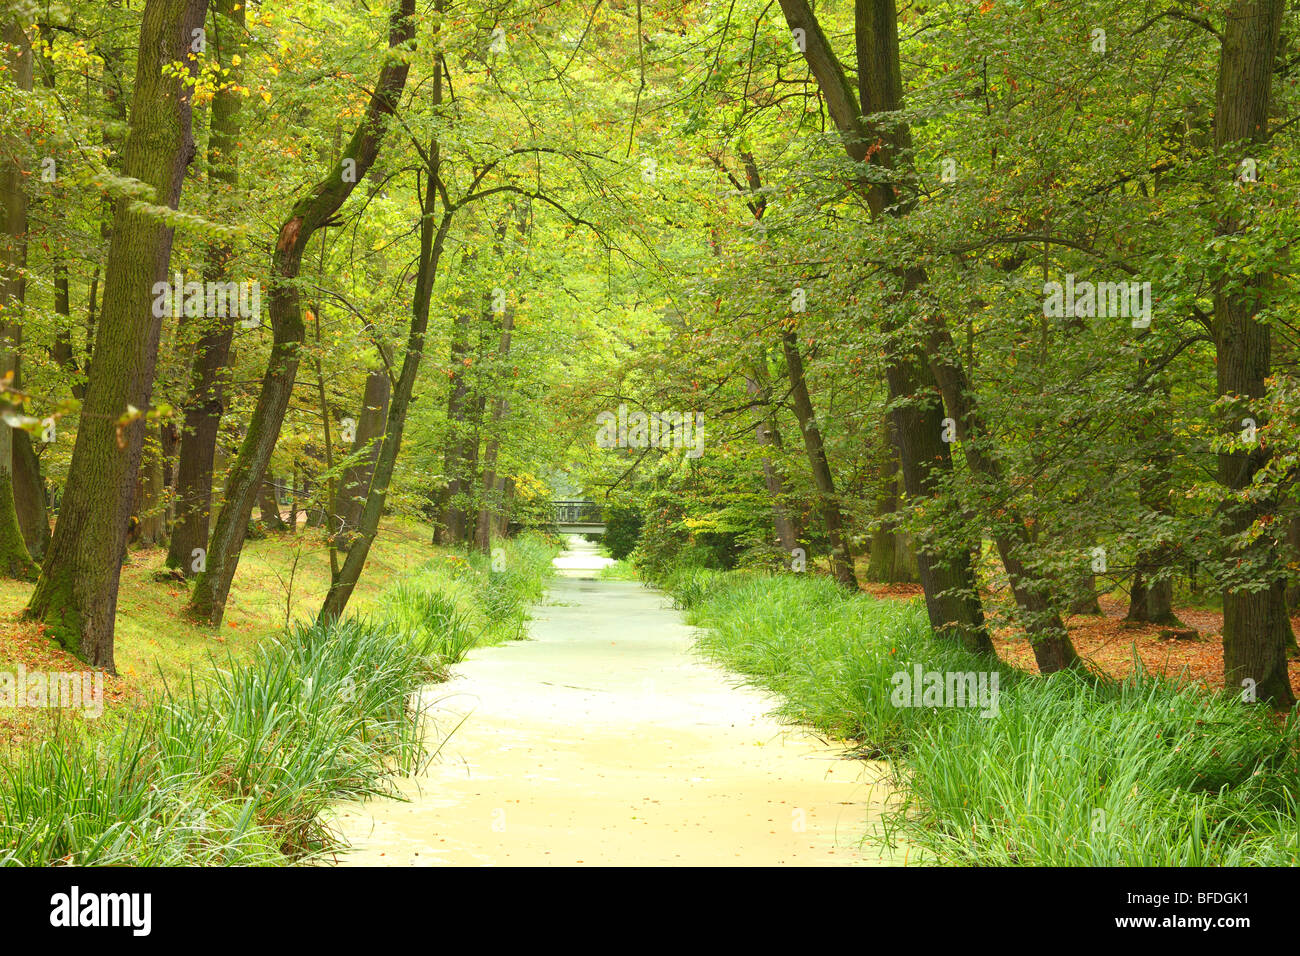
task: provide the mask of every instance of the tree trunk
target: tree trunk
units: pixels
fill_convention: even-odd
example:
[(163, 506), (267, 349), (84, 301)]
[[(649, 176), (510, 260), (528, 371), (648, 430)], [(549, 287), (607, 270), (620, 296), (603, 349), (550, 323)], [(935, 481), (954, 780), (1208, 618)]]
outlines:
[[(503, 427), (509, 412), (509, 399), (510, 379), (504, 367), (510, 356), (515, 311), (513, 304), (505, 303), (499, 330), (496, 356), (490, 367), (490, 383), (496, 394), (492, 401), (492, 409), (485, 436), (482, 477), (480, 483), (482, 498), (478, 511), (474, 536), (475, 547), (485, 554), (490, 550), (493, 531), (496, 524), (495, 515), (502, 509), (501, 496), (502, 483), (497, 477), (497, 466)], [(503, 241), (509, 226), (509, 219), (514, 217), (516, 230), (521, 238), (526, 235), (530, 224), (531, 208), (527, 203), (512, 206), (509, 216), (503, 217), (497, 230), (496, 250), (498, 258), (503, 258)], [(490, 306), (486, 314), (489, 320), (493, 313)], [(516, 278), (518, 273), (511, 272), (512, 278)]]
[(894, 527), (891, 520), (899, 507), (899, 462), (896, 442), (893, 438), (888, 418), (884, 422), (884, 437), (877, 483), (875, 517), (880, 524), (873, 532), (870, 547), (870, 561), (866, 577), (870, 581), (886, 583), (910, 582), (916, 580), (916, 563), (903, 534)]
[(468, 535), (468, 511), (467, 498), (471, 489), (472, 459), (476, 456), (477, 442), (472, 433), (470, 408), (472, 397), (469, 390), (466, 360), (469, 355), (469, 335), (473, 314), (467, 309), (458, 309), (454, 317), (451, 331), (450, 352), (452, 382), (448, 397), (448, 417), (449, 437), (444, 459), (444, 469), (447, 479), (442, 508), (441, 543), (454, 546), (465, 543)]
[[(61, 253), (54, 252), (52, 264), (54, 291), (54, 312), (61, 317), (56, 328), (51, 349), (51, 357), (56, 365), (72, 379), (70, 389), (73, 397), (80, 401), (84, 399), (84, 382), (79, 380), (79, 371), (71, 336), (71, 302), (68, 266)], [(44, 88), (52, 90), (56, 87), (55, 71), (52, 64), (54, 30), (43, 27), (44, 38), (50, 55), (42, 58), (43, 68), (42, 77)], [(19, 519), (31, 550), (33, 543), (28, 531), (31, 516), (24, 516), (21, 503), (19, 509)], [(37, 557), (37, 550), (32, 550), (33, 555)], [(48, 524), (45, 531), (48, 538)]]
[(306, 494), (302, 476), (302, 471), (299, 464), (295, 459), (290, 484), (290, 498), (288, 516), (288, 531), (292, 534), (296, 533), (298, 529), (299, 504)]
[[(1167, 515), (1170, 511), (1169, 499), (1172, 437), (1166, 424), (1170, 384), (1158, 374), (1146, 388), (1147, 393), (1161, 397), (1158, 407), (1138, 428), (1149, 449), (1138, 480), (1138, 499), (1143, 509), (1152, 514)], [(1168, 545), (1161, 543), (1140, 549), (1135, 557), (1135, 564), (1129, 608), (1125, 618), (1127, 622), (1160, 624), (1182, 627), (1182, 623), (1173, 612), (1173, 580), (1170, 574), (1177, 558)], [(1149, 377), (1149, 367), (1146, 359), (1138, 359), (1138, 381)], [(1148, 329), (1138, 333), (1144, 337), (1150, 334)]]
[[(1059, 614), (1054, 608), (1051, 581), (1030, 574), (1024, 556), (1033, 543), (1018, 510), (1008, 497), (994, 539), (1014, 596), (1022, 625), (1031, 643), (1040, 673), (1047, 674), (1081, 663)], [(1004, 488), (1005, 484), (998, 461), (983, 449), (987, 433), (974, 401), (973, 393), (957, 360), (955, 348), (940, 317), (931, 315), (928, 320), (927, 348), (932, 369), (945, 403), (955, 422), (957, 433), (968, 467), (995, 488)]]
[[(174, 230), (155, 217), (135, 210), (129, 198), (117, 202), (92, 368), (56, 527), (25, 616), (47, 622), (55, 639), (91, 664), (114, 672), (113, 638), (118, 586), (133, 493), (146, 426), (145, 419), (130, 412), (149, 408), (162, 320), (153, 314), (153, 285), (166, 279)], [(182, 62), (192, 78), (198, 61), (188, 57), (194, 31), (203, 26), (207, 0), (146, 0), (141, 28), (135, 86), (123, 172), (153, 187), (156, 204), (177, 208), (184, 175), (194, 150), (191, 128), (191, 88), (172, 68)]]
[(6, 499), (11, 505), (6, 508), (0, 507), (0, 572), (3, 576), (20, 580), (31, 580), (36, 577), (37, 567), (30, 557), (14, 506), (13, 477), (10, 465), (13, 459), (14, 429), (0, 422), (0, 499)]
[(13, 452), (13, 493), (18, 520), (30, 554), (39, 561), (47, 550), (51, 535), (48, 505), (48, 492), (31, 436), (24, 430), (14, 428), (12, 432)]
[(515, 480), (511, 476), (500, 480), (502, 506), (497, 518), (497, 526), (495, 532), (497, 536), (503, 538), (507, 536), (515, 493)]
[(260, 521), (267, 530), (274, 533), (281, 533), (289, 529), (282, 516), (277, 498), (277, 492), (273, 475), (268, 473), (265, 479), (259, 488), (258, 503), (260, 511)]
[[(492, 529), (494, 525), (493, 515), (500, 511), (500, 489), (496, 471), (500, 442), (500, 433), (508, 413), (509, 405), (507, 394), (508, 378), (499, 373), (496, 377), (498, 393), (493, 403), (490, 427), (484, 450), (482, 485), (484, 499), (478, 512), (475, 539), (477, 549), (485, 553), (490, 550)], [(509, 356), (514, 319), (513, 309), (508, 307), (502, 318), (498, 360), (503, 363)]]
[[(412, 304), (412, 315), (405, 354), (394, 392), (383, 441), (359, 524), (358, 533), (351, 544), (339, 573), (333, 576), (330, 589), (318, 615), (320, 622), (336, 619), (342, 615), (358, 581), (379, 526), (401, 443), (405, 423), (423, 354), (433, 286), (455, 208), (445, 209), (436, 231), (432, 222), (437, 193), (435, 183), (440, 182), (440, 154), (438, 141), (434, 139), (429, 145), (424, 194), (420, 197), (420, 252)], [(440, 54), (433, 70), (431, 101), (435, 109), (442, 104), (442, 79), (445, 65)], [(441, 0), (435, 8), (442, 13)]]
[[(18, 387), (19, 364), (18, 353), (22, 332), (22, 314), (25, 306), (27, 250), (27, 202), (22, 173), (17, 158), (0, 164), (0, 200), (3, 204), (3, 248), (0, 252), (0, 372), (8, 386)], [(14, 480), (14, 428), (0, 420), (0, 575), (23, 580), (33, 580), (37, 570), (22, 532), (15, 503)], [(28, 37), (13, 11), (6, 11), (3, 27), (3, 38), (10, 51), (6, 66), (18, 89), (30, 91), (33, 85), (32, 54)], [(0, 414), (13, 413), (13, 407), (6, 394), (0, 392)]]
[(66, 262), (60, 259), (53, 262), (54, 282), (54, 307), (56, 315), (60, 316), (59, 326), (55, 329), (55, 337), (51, 349), (51, 357), (55, 365), (70, 378), (70, 393), (79, 401), (84, 399), (84, 382), (80, 380), (79, 370), (71, 336), (70, 293), (69, 275)]
[(163, 470), (160, 446), (155, 436), (147, 434), (142, 453), (142, 458), (137, 478), (133, 516), (137, 518), (136, 542), (144, 547), (160, 546), (164, 539), (165, 517), (163, 511)]
[[(201, 317), (191, 368), (189, 393), (186, 399), (174, 498), (177, 510), (166, 562), (168, 567), (180, 569), (187, 578), (195, 575), (205, 566), (213, 498), (213, 473), (221, 420), (224, 410), (224, 384), (236, 320), (234, 315)], [(244, 51), (245, 8), (241, 0), (214, 0), (212, 46), (230, 75), (213, 96), (208, 154), (210, 182), (230, 194), (238, 188), (238, 147), (242, 95), (237, 88), (242, 82), (242, 66), (234, 61)], [(227, 281), (234, 248), (227, 241), (209, 245), (204, 280), (212, 282)], [(182, 320), (183, 329), (191, 324)]]
[[(387, 124), (405, 87), (409, 66), (404, 58), (387, 58), (361, 121), (335, 169), (296, 204), (280, 230), (272, 258), (269, 314), (273, 332), (272, 352), (243, 445), (227, 480), (225, 500), (210, 539), (206, 571), (198, 576), (188, 610), (192, 617), (216, 626), (221, 621), (259, 489), (278, 439), (295, 381), (305, 329), (296, 281), (307, 243), (316, 230), (327, 224), (371, 167), (380, 150)], [(415, 38), (414, 0), (400, 0), (389, 21), (389, 49), (408, 46)]]
[[(779, 453), (783, 449), (775, 406), (772, 401), (770, 376), (767, 364), (766, 347), (752, 366), (752, 374), (746, 376), (747, 393), (761, 405), (756, 411), (755, 438), (760, 448), (765, 450), (761, 459), (764, 481), (773, 508), (773, 528), (777, 544), (789, 558), (798, 547), (802, 529), (790, 513), (786, 498), (785, 477), (778, 465), (765, 451), (770, 447)], [(750, 151), (740, 152), (751, 197), (747, 202), (755, 221), (761, 220), (766, 210), (766, 198), (762, 192), (762, 181), (757, 162)], [(715, 244), (715, 254), (720, 252)]]
[(784, 478), (773, 459), (767, 452), (769, 448), (779, 450), (779, 435), (771, 425), (775, 415), (771, 404), (770, 385), (766, 377), (766, 368), (756, 364), (754, 374), (746, 376), (746, 389), (751, 398), (763, 404), (756, 412), (755, 431), (755, 441), (762, 451), (761, 464), (765, 485), (772, 508), (773, 530), (777, 544), (787, 557), (799, 546), (798, 535), (787, 505)]
[[(1286, 561), (1291, 562), (1300, 562), (1300, 513), (1292, 515), (1288, 520), (1286, 527)], [(1296, 607), (1300, 602), (1300, 580), (1289, 585), (1285, 596), (1289, 607)]]
[(1276, 640), (1282, 644), (1285, 656), (1289, 659), (1300, 656), (1300, 649), (1291, 621), (1291, 607), (1287, 599), (1285, 580), (1277, 580), (1273, 585), (1270, 591), (1272, 621)]
[(313, 445), (304, 445), (304, 457), (302, 461), (303, 481), (303, 500), (304, 528), (318, 528), (327, 527), (330, 497), (321, 486), (319, 478), (321, 461), (317, 456), (317, 448)]
[(173, 421), (166, 421), (160, 424), (159, 439), (162, 469), (163, 495), (165, 500), (163, 532), (166, 540), (170, 541), (170, 534), (175, 521), (175, 490), (177, 475), (176, 469), (180, 438), (180, 431)]
[(334, 546), (340, 550), (345, 551), (357, 529), (384, 435), (391, 393), (391, 381), (385, 369), (368, 372), (363, 399), (363, 406), (357, 421), (351, 452), (352, 457), (363, 455), (359, 461), (345, 469), (333, 509), (336, 520)]
[[(903, 96), (898, 51), (896, 13), (891, 0), (858, 0), (854, 8), (859, 87), (856, 94), (807, 0), (779, 0), (789, 27), (804, 31), (804, 54), (851, 159), (891, 168), (898, 153), (910, 146), (910, 132), (905, 125), (877, 131), (869, 128), (862, 116), (901, 108)], [(913, 346), (898, 344), (886, 351), (886, 376), (895, 438), (898, 446), (905, 490), (912, 501), (920, 503), (935, 496), (952, 467), (949, 447), (941, 440), (943, 412), (925, 355)], [(971, 549), (966, 542), (917, 542), (918, 575), (925, 593), (928, 616), (937, 638), (957, 641), (976, 653), (993, 654), (976, 585)], [(863, 179), (856, 183), (875, 217), (905, 212), (892, 186)], [(925, 280), (919, 270), (901, 269), (905, 295)], [(897, 331), (886, 318), (886, 331)]]
[(1099, 615), (1103, 613), (1099, 603), (1095, 573), (1087, 573), (1080, 578), (1079, 589), (1069, 607), (1068, 613), (1072, 615)]
[(1163, 564), (1149, 553), (1144, 551), (1138, 555), (1134, 572), (1129, 607), (1124, 620), (1133, 623), (1145, 623), (1181, 626), (1181, 622), (1173, 612), (1173, 581), (1170, 577), (1154, 578), (1156, 574), (1164, 570)]
[[(1285, 0), (1236, 0), (1229, 9), (1222, 41), (1216, 95), (1215, 142), (1225, 183), (1248, 152), (1228, 154), (1228, 147), (1244, 141), (1258, 143), (1266, 140), (1273, 67), (1278, 46)], [(1224, 686), (1230, 693), (1250, 687), (1259, 701), (1270, 701), (1279, 710), (1289, 710), (1295, 699), (1288, 678), (1283, 628), (1277, 617), (1285, 617), (1284, 577), (1274, 546), (1264, 534), (1241, 556), (1274, 577), (1263, 590), (1226, 587), (1223, 593)], [(1264, 276), (1232, 273), (1221, 277), (1214, 288), (1214, 321), (1218, 397), (1230, 399), (1223, 426), (1230, 434), (1239, 431), (1241, 418), (1251, 417), (1263, 425), (1263, 413), (1252, 404), (1263, 397), (1271, 365), (1271, 330), (1257, 318), (1267, 280)], [(1249, 487), (1256, 472), (1267, 463), (1268, 452), (1257, 443), (1253, 449), (1219, 453), (1218, 479), (1231, 494)], [(1253, 501), (1249, 503), (1229, 502), (1224, 511), (1225, 535), (1239, 534), (1276, 509), (1276, 501)], [(1217, 236), (1237, 236), (1243, 225), (1226, 213), (1216, 225)]]
[[(43, 558), (50, 539), (50, 527), (45, 483), (30, 435), (24, 431), (14, 431), (12, 439), (13, 495), (19, 523), (30, 555), (38, 561)], [(60, 256), (53, 261), (55, 313), (62, 318), (56, 330), (51, 356), (58, 367), (71, 378), (70, 392), (77, 401), (84, 400), (85, 388), (74, 353), (71, 335), (71, 295), (67, 262)], [(55, 72), (48, 59), (44, 59), (43, 81), (46, 88), (55, 89)], [(20, 388), (20, 378), (16, 369), (14, 387)], [(52, 34), (47, 34), (47, 43), (52, 44)]]
[[(925, 508), (925, 503), (940, 493), (944, 475), (952, 470), (950, 445), (942, 440), (943, 407), (927, 367), (920, 363), (918, 356), (893, 353), (887, 357), (886, 371), (891, 407), (889, 415), (898, 449), (904, 487), (910, 500)], [(954, 641), (978, 654), (994, 654), (981, 606), (970, 546), (966, 542), (934, 537), (916, 542), (917, 573), (924, 592), (929, 620), (937, 637)]]
[[(893, 0), (855, 0), (855, 43), (858, 55), (858, 81), (859, 103), (863, 117), (903, 109), (903, 93), (898, 49), (897, 16)], [(1022, 522), (1013, 521), (1015, 541), (1001, 534), (996, 541), (1041, 672), (1047, 673), (1079, 662), (1068, 636), (1039, 582), (1028, 581), (1019, 551), (1028, 543)], [(974, 397), (959, 364), (959, 357), (938, 316), (927, 315), (928, 333), (923, 353), (911, 358), (919, 366), (914, 373), (927, 389), (933, 383), (958, 426), (975, 424)], [(867, 120), (860, 131), (860, 141), (882, 145), (872, 156), (874, 162), (912, 176), (911, 127), (880, 124)], [(875, 183), (870, 187), (871, 209), (879, 216), (889, 209), (900, 216), (912, 205), (891, 186)], [(968, 466), (987, 478), (998, 480), (994, 461), (977, 455), (972, 441), (963, 442)], [(913, 266), (901, 271), (905, 296), (929, 281), (923, 268)], [(933, 438), (941, 441), (941, 429)]]
[[(124, 147), (117, 128), (127, 128), (127, 99), (124, 89), (126, 71), (124, 66), (125, 50), (117, 45), (117, 36), (108, 30), (95, 47), (103, 62), (101, 93), (103, 97), (102, 145), (105, 151), (107, 167), (114, 172), (121, 172)], [(87, 306), (84, 372), (88, 383), (98, 325), (98, 306), (100, 294), (101, 264), (96, 262), (92, 271)], [(108, 249), (111, 243), (115, 205), (111, 196), (105, 194), (101, 202), (100, 235), (103, 248)], [(83, 385), (77, 398), (84, 402), (86, 385)]]
[(793, 408), (801, 430), (818, 497), (819, 510), (825, 526), (831, 549), (830, 559), (832, 574), (839, 583), (853, 591), (858, 589), (853, 563), (853, 556), (845, 534), (842, 514), (836, 494), (832, 475), (807, 385), (803, 363), (794, 331), (785, 331), (782, 335), (782, 344), (790, 379)]

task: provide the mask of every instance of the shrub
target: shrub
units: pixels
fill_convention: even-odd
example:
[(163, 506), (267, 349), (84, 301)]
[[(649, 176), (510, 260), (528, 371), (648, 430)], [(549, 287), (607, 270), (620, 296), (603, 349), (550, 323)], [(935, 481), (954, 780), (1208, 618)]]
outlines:
[(605, 509), (605, 522), (606, 528), (602, 543), (613, 558), (621, 561), (627, 559), (639, 542), (643, 519), (640, 513), (634, 509), (625, 506), (613, 505)]

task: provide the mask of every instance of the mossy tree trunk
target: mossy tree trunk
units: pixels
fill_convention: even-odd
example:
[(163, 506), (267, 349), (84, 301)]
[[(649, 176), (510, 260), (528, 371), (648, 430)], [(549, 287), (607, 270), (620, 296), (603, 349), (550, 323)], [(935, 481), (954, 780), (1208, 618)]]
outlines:
[[(25, 616), (45, 622), (62, 645), (92, 664), (114, 670), (113, 637), (119, 577), (146, 425), (145, 418), (130, 409), (147, 410), (151, 397), (162, 319), (153, 315), (153, 285), (167, 278), (174, 229), (160, 217), (123, 198), (116, 206), (92, 366), (56, 527)], [(185, 173), (194, 151), (191, 127), (191, 88), (171, 70), (172, 63), (185, 63), (192, 76), (198, 61), (188, 57), (194, 32), (203, 26), (207, 0), (147, 0), (142, 17), (137, 68), (123, 172), (153, 188), (154, 204), (176, 209)]]

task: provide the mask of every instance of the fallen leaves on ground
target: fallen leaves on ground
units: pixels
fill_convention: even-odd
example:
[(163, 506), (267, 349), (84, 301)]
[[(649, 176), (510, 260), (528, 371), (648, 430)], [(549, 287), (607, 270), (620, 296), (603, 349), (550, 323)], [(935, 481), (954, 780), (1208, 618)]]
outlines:
[[(1128, 599), (1108, 596), (1099, 599), (1102, 615), (1072, 615), (1065, 622), (1077, 652), (1097, 669), (1117, 679), (1131, 675), (1136, 655), (1146, 670), (1180, 681), (1190, 681), (1216, 690), (1223, 687), (1222, 612), (1196, 608), (1175, 608), (1175, 614), (1186, 627), (1182, 628), (1152, 624), (1131, 624), (1124, 621)], [(1037, 671), (1032, 647), (1019, 629), (1008, 627), (996, 629), (991, 636), (1000, 659), (1031, 672)], [(861, 588), (876, 598), (905, 600), (924, 595), (920, 584), (886, 584), (864, 583)], [(1300, 699), (1300, 658), (1288, 661), (1289, 680), (1296, 695)], [(1293, 618), (1293, 626), (1300, 634), (1300, 614)]]

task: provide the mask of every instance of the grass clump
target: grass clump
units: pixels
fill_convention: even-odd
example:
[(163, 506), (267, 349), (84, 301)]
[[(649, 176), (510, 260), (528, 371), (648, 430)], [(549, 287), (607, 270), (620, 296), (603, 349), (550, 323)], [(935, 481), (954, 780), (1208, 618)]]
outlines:
[(543, 535), (528, 534), (508, 541), (487, 554), (478, 552), (448, 554), (426, 563), (410, 574), (389, 593), (384, 612), (400, 626), (413, 632), (422, 633), (439, 645), (438, 652), (450, 663), (461, 661), (471, 648), (524, 638), (529, 606), (541, 600), (558, 548)]
[(997, 717), (985, 721), (966, 714), (922, 728), (905, 762), (908, 797), (895, 820), (908, 837), (953, 862), (984, 865), (1181, 866), (1295, 865), (1300, 859), (1297, 837), (1297, 739), (1293, 720), (1280, 726), (1268, 711), (1140, 672), (1125, 681), (1098, 681), (1069, 673), (1024, 680), (1003, 697)]
[(420, 640), (430, 646), (448, 664), (459, 663), (479, 641), (479, 630), (469, 613), (464, 612), (451, 594), (442, 590), (426, 590), (415, 584), (402, 582), (392, 591), (391, 619), (408, 633), (418, 634)]
[(30, 865), (255, 865), (307, 859), (328, 852), (336, 844), (319, 819), (329, 800), (387, 792), (385, 782), (394, 771), (413, 769), (423, 753), (420, 712), (411, 697), (438, 668), (439, 659), (390, 625), (348, 617), (328, 624), (296, 624), (281, 640), (261, 645), (251, 660), (234, 660), (205, 680), (192, 682), (183, 694), (168, 688), (130, 730), (94, 748), (72, 735), (43, 741), (6, 768), (0, 787), (0, 856), (6, 863)]

